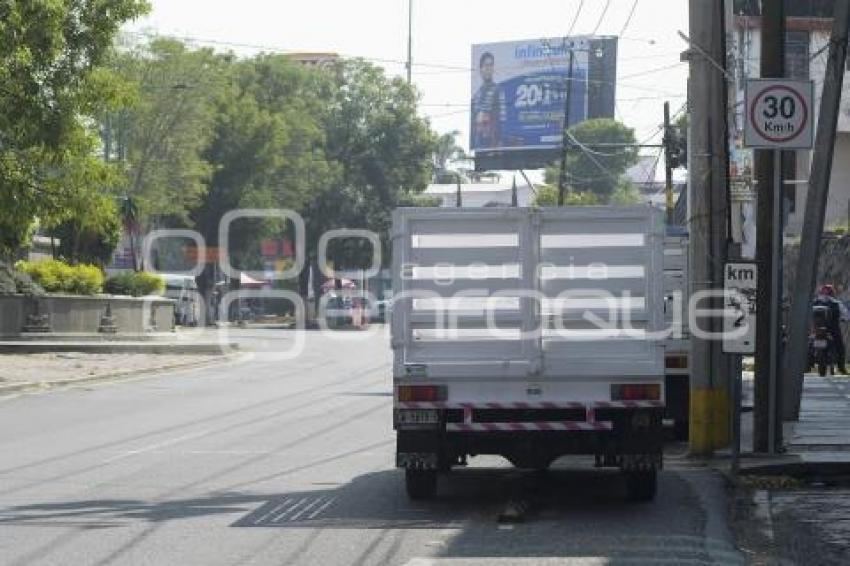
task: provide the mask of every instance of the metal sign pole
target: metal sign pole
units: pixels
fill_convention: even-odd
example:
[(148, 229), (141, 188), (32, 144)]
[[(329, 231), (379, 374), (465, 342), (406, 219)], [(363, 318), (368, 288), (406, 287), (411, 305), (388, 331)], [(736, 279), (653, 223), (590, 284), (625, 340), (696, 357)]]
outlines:
[(771, 266), (770, 341), (770, 365), (769, 376), (770, 384), (768, 394), (768, 454), (772, 455), (776, 454), (777, 426), (777, 398), (779, 350), (779, 306), (781, 298), (780, 269), (782, 242), (782, 206), (783, 202), (781, 168), (781, 150), (773, 150), (773, 177), (774, 181), (773, 218), (773, 245)]
[(733, 368), (732, 374), (734, 379), (732, 396), (733, 400), (732, 431), (732, 453), (731, 470), (733, 475), (737, 475), (739, 470), (741, 443), (741, 425), (742, 385), (742, 360), (740, 355), (733, 355), (731, 364)]

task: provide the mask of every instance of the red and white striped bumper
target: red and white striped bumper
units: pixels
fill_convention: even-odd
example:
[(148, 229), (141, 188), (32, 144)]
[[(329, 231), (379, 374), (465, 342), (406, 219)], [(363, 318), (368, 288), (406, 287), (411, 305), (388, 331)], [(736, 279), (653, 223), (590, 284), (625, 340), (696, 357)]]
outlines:
[(541, 402), (535, 403), (525, 402), (465, 403), (443, 402), (401, 402), (395, 401), (395, 408), (400, 409), (523, 409), (582, 409), (586, 410), (610, 408), (660, 408), (665, 407), (663, 401), (610, 401), (580, 402)]
[(612, 422), (567, 422), (523, 422), (501, 423), (446, 423), (446, 432), (499, 432), (504, 431), (509, 432), (528, 431), (612, 431)]

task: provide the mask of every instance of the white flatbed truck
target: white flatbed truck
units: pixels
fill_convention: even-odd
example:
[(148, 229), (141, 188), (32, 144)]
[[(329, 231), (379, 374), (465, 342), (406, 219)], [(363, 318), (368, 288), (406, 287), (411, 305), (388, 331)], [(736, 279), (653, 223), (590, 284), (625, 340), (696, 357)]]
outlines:
[(649, 500), (655, 496), (657, 471), (662, 465), (662, 419), (665, 401), (665, 339), (656, 336), (664, 327), (663, 266), (664, 226), (660, 212), (649, 207), (569, 207), (565, 208), (450, 209), (416, 208), (395, 210), (393, 221), (393, 275), (394, 305), (391, 321), (394, 397), (394, 427), (397, 432), (396, 465), (405, 469), (408, 496), (421, 500), (435, 496), (438, 476), (466, 463), (468, 456), (499, 454), (519, 468), (544, 469), (564, 454), (593, 454), (597, 467), (617, 467), (625, 473), (628, 493), (633, 500)]

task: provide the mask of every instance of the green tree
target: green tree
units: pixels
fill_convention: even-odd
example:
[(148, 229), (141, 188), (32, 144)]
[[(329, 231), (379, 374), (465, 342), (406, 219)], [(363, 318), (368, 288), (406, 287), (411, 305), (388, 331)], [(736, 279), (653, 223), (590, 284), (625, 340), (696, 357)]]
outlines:
[(155, 39), (146, 45), (132, 45), (119, 49), (110, 62), (111, 68), (133, 87), (125, 94), (122, 107), (100, 116), (103, 153), (106, 160), (119, 162), (125, 175), (121, 190), (133, 198), (138, 208), (138, 221), (146, 225), (153, 217), (170, 219), (172, 223), (183, 224), (188, 222), (189, 212), (198, 205), (207, 189), (212, 166), (201, 156), (211, 140), (214, 120), (214, 100), (223, 85), (225, 59), (208, 49), (191, 50), (178, 41), (170, 39)]
[[(637, 148), (633, 130), (613, 119), (602, 118), (588, 120), (571, 127), (568, 131), (567, 181), (572, 190), (580, 192), (591, 192), (597, 195), (601, 203), (608, 203), (615, 192), (625, 171), (637, 161)], [(551, 166), (546, 169), (546, 183), (557, 186), (560, 173), (560, 163)], [(595, 144), (622, 144), (622, 147), (607, 147)]]
[(618, 185), (609, 200), (610, 204), (622, 206), (633, 205), (640, 203), (640, 193), (637, 187), (631, 182), (623, 179)]
[(436, 139), (433, 159), (435, 174), (446, 171), (450, 161), (466, 159), (467, 155), (464, 149), (457, 144), (457, 138), (461, 133), (457, 130), (452, 131), (441, 135)]
[(89, 158), (93, 149), (93, 142), (86, 118), (97, 114), (114, 101), (117, 85), (116, 78), (100, 66), (110, 49), (115, 35), (121, 24), (146, 12), (147, 4), (141, 0), (113, 0), (97, 2), (65, 1), (10, 1), (0, 3), (0, 254), (8, 256), (24, 243), (37, 217), (53, 225), (69, 214), (64, 205), (69, 193), (81, 194), (83, 188), (92, 196), (106, 187), (91, 185), (83, 187), (74, 185), (74, 180), (106, 178), (103, 164)]
[[(340, 63), (331, 70), (331, 82), (324, 94), (327, 111), (323, 114), (326, 143), (325, 155), (331, 164), (334, 175), (330, 183), (313, 191), (303, 211), (308, 231), (307, 242), (310, 260), (315, 261), (317, 240), (326, 230), (343, 227), (371, 229), (382, 236), (384, 250), (389, 249), (387, 245), (391, 211), (402, 202), (408, 201), (426, 187), (432, 174), (436, 137), (427, 121), (417, 115), (417, 95), (413, 88), (400, 78), (388, 78), (381, 69), (361, 60), (349, 60)], [(330, 258), (339, 267), (348, 269), (363, 267), (371, 256), (369, 244), (359, 241), (355, 242), (337, 241), (329, 251)], [(302, 292), (306, 292), (306, 273), (301, 282)]]
[[(192, 219), (211, 247), (225, 245), (218, 241), (218, 229), (222, 218), (228, 211), (246, 208), (285, 208), (299, 210), (305, 205), (311, 192), (325, 191), (333, 170), (324, 155), (325, 135), (321, 118), (323, 110), (322, 93), (330, 90), (330, 80), (315, 70), (300, 66), (279, 55), (262, 55), (249, 60), (228, 62), (227, 85), (215, 100), (215, 118), (211, 142), (202, 157), (214, 166), (207, 193), (192, 213)], [(243, 269), (260, 269), (260, 238), (291, 233), (291, 227), (274, 220), (242, 219), (235, 224), (228, 247), (233, 265)], [(203, 286), (208, 293), (211, 273), (207, 272)]]
[(115, 200), (107, 195), (97, 195), (93, 198), (87, 198), (76, 203), (72, 214), (57, 226), (49, 230), (51, 235), (59, 240), (59, 255), (74, 264), (81, 263), (94, 264), (102, 267), (111, 260), (112, 254), (120, 239), (122, 226)]
[[(534, 204), (537, 206), (557, 206), (558, 198), (558, 186), (548, 185), (539, 185), (536, 190), (536, 194), (534, 198)], [(570, 192), (565, 197), (565, 206), (588, 206), (600, 204), (599, 198), (594, 193), (588, 192)]]

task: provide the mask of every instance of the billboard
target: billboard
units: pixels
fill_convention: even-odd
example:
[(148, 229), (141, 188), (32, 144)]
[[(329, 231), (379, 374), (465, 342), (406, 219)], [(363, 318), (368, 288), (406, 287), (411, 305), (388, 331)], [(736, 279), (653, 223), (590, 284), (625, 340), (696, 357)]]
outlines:
[(616, 38), (574, 37), (541, 39), (472, 45), (472, 79), (470, 149), (475, 152), (476, 170), (540, 168), (556, 160), (560, 153), (564, 120), (569, 85), (569, 123), (573, 125), (591, 117), (614, 117), (614, 88), (616, 77)]

